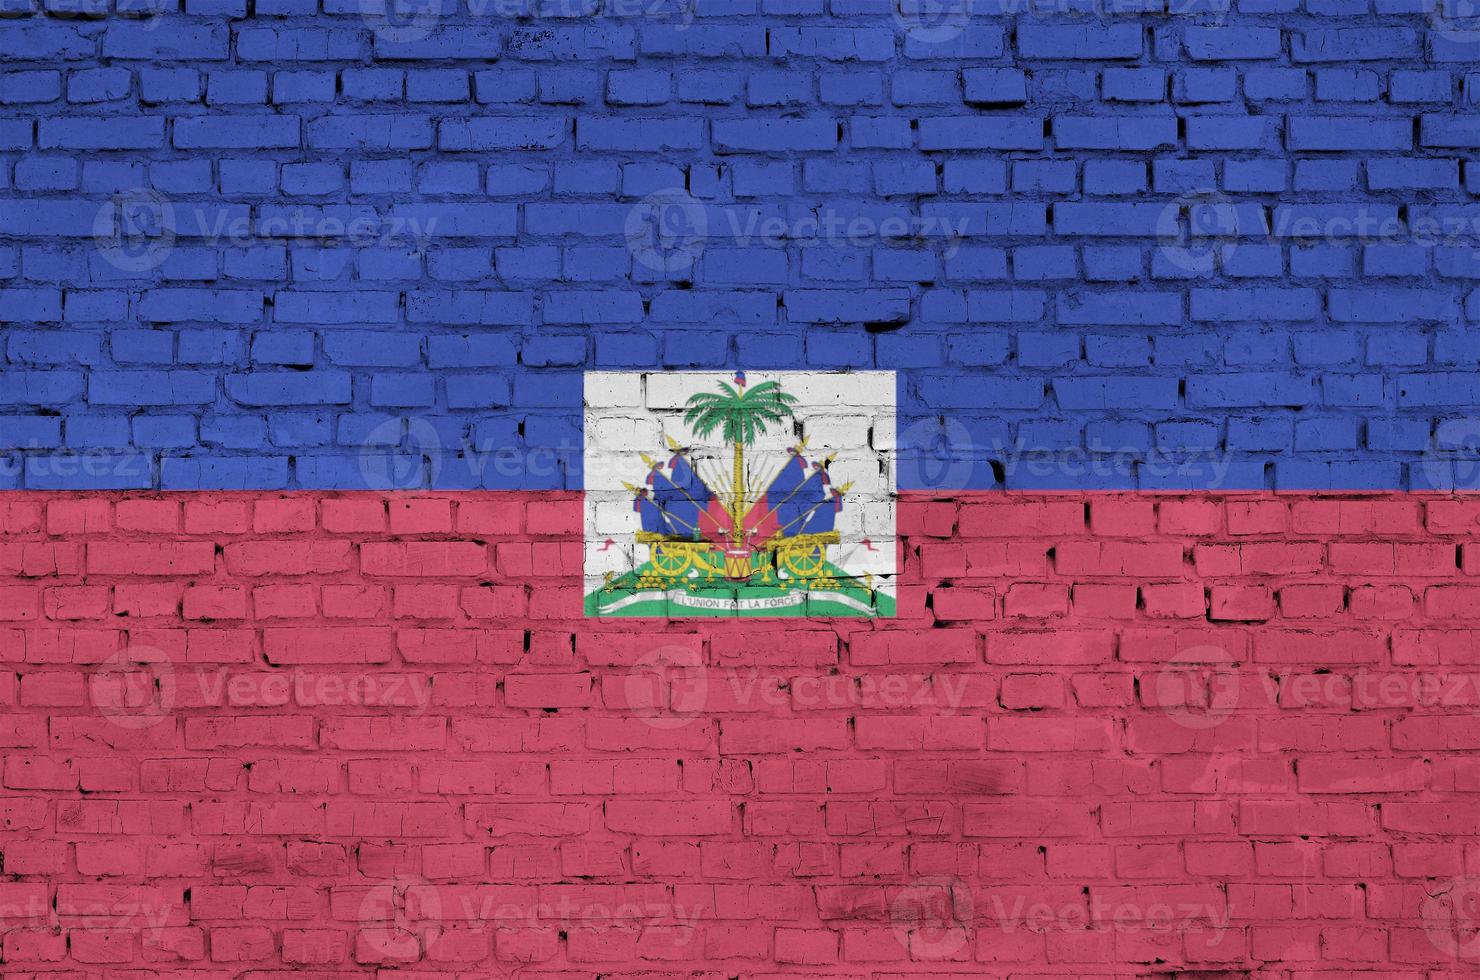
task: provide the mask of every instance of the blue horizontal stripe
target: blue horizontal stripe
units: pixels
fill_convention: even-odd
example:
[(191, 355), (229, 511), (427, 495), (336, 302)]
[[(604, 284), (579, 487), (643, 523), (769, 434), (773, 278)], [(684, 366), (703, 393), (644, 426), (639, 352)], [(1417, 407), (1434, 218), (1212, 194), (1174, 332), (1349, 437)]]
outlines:
[(1175, 0), (1156, 18), (1146, 4), (928, 3), (763, 4), (727, 2), (419, 3), (194, 0), (183, 18), (164, 0), (126, 0), (73, 17), (28, 0), (0, 1), (0, 488), (580, 487), (580, 372), (597, 368), (895, 369), (901, 372), (899, 485), (907, 489), (1412, 489), (1469, 487), (1480, 411), (1480, 177), (1474, 77), (1480, 22), (1457, 2), (1281, 4)]
[[(736, 347), (752, 347), (757, 337), (698, 330), (662, 332), (652, 328), (591, 336), (412, 334), (410, 349), (507, 350), (588, 360), (603, 369), (636, 369), (661, 343), (692, 351), (709, 346), (713, 358), (688, 358), (683, 368), (814, 369), (895, 368), (899, 376), (898, 483), (901, 489), (1417, 490), (1480, 488), (1480, 425), (1463, 414), (1472, 397), (1473, 376), (1460, 372), (1369, 374), (1300, 371), (1170, 376), (1124, 370), (1113, 373), (1029, 371), (1018, 365), (919, 364), (928, 349), (984, 349), (990, 337), (917, 330), (878, 336), (840, 332), (837, 349), (814, 333), (805, 347), (779, 335), (768, 357), (738, 358)], [(429, 370), (420, 361), (415, 367), (299, 370), (208, 365), (167, 369), (36, 367), (0, 372), (0, 487), (30, 489), (580, 489), (582, 372), (572, 366), (486, 365)], [(408, 336), (388, 333), (383, 346), (362, 334), (359, 360), (400, 358)], [(1333, 405), (1320, 394), (1370, 387), (1376, 395), (1362, 414)]]

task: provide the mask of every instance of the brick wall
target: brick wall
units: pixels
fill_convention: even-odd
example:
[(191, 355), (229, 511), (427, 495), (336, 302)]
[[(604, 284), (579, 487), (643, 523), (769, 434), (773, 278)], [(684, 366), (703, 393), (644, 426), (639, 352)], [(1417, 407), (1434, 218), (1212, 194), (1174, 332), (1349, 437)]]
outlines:
[[(388, 18), (373, 0), (0, 0), (0, 827), (0, 976), (44, 980), (378, 975), (386, 980), (935, 975), (1466, 976), (1476, 971), (1480, 617), (1474, 613), (1478, 503), (1422, 491), (1476, 486), (1476, 147), (1477, 22), (1461, 4), (1252, 0), (1124, 7), (820, 3), (800, 0), (402, 4)], [(582, 377), (587, 370), (734, 368), (898, 371), (900, 616), (885, 622), (601, 622), (581, 617)]]
[(580, 618), (579, 499), (533, 495), (10, 495), (0, 509), (0, 699), (3, 709), (3, 945), (6, 976), (276, 976), (279, 970), (410, 978), (673, 976), (1125, 975), (1460, 976), (1475, 968), (1467, 912), (1475, 894), (1480, 676), (1473, 538), (1480, 502), (1436, 495), (989, 495), (901, 498), (902, 618), (881, 624), (594, 623)]
[[(572, 2), (413, 5), (387, 21), (373, 0), (188, 0), (184, 3), (8, 2), (0, 36), (0, 282), (3, 486), (38, 489), (359, 487), (361, 446), (392, 446), (417, 459), (493, 443), (517, 453), (578, 445), (579, 370), (591, 367), (887, 368), (905, 371), (902, 430), (924, 446), (943, 434), (980, 460), (966, 487), (1398, 489), (1472, 485), (1476, 468), (1453, 469), (1445, 452), (1473, 455), (1475, 260), (1475, 24), (1459, 4), (1214, 2), (1137, 5), (1055, 4), (1036, 19), (1009, 5), (962, 2), (933, 18), (918, 5), (724, 0), (615, 0), (597, 12)], [(566, 471), (450, 475), (429, 465), (406, 482), (443, 488), (580, 488)], [(1110, 467), (1070, 478), (1003, 469), (1011, 449), (1106, 456)], [(1159, 480), (1134, 464), (1155, 454), (1231, 463)], [(58, 472), (54, 459), (74, 452), (90, 464)], [(431, 446), (408, 428), (408, 415), (431, 426)]]

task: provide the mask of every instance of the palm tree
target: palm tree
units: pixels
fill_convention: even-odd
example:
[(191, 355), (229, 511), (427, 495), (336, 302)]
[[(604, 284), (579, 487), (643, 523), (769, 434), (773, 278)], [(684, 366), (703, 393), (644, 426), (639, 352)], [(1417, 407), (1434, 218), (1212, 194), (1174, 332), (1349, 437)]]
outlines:
[(685, 420), (699, 437), (707, 437), (717, 429), (733, 445), (733, 493), (730, 507), (734, 545), (738, 549), (744, 542), (742, 522), (744, 515), (744, 446), (750, 444), (771, 425), (794, 416), (792, 406), (798, 401), (795, 397), (782, 391), (776, 381), (763, 382), (747, 390), (742, 375), (737, 373), (738, 391), (728, 383), (720, 382), (721, 394), (707, 392), (695, 394), (688, 399)]

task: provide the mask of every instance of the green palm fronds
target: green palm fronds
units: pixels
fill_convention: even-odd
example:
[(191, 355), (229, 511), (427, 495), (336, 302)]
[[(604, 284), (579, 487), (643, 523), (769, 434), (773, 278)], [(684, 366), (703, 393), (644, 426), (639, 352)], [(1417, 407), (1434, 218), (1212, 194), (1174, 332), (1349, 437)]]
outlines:
[(721, 393), (698, 393), (688, 399), (685, 420), (700, 437), (706, 437), (718, 429), (725, 440), (740, 445), (749, 445), (772, 425), (794, 416), (792, 406), (798, 401), (795, 397), (782, 391), (776, 381), (766, 381), (744, 391), (737, 391), (729, 383), (720, 382)]

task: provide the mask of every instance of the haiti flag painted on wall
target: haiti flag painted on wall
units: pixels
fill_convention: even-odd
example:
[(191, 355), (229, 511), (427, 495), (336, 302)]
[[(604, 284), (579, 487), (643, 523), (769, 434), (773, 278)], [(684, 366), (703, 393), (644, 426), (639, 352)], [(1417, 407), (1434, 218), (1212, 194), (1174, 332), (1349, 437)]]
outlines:
[(1480, 973), (1480, 246), (1476, 215), (1480, 23), (1470, 2), (1169, 3), (671, 0), (6, 0), (0, 7), (0, 980), (938, 980), (942, 977), (1447, 980)]

